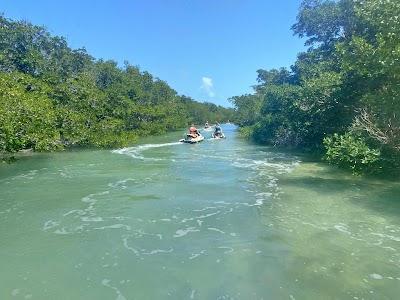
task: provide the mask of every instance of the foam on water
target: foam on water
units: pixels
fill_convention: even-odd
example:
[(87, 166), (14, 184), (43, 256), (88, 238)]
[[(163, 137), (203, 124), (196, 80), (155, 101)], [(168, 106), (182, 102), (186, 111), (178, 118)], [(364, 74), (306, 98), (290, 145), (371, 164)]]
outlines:
[(182, 219), (181, 223), (187, 223), (185, 222), (196, 220), (208, 218), (210, 217), (218, 214), (222, 212), (221, 211), (217, 211), (217, 212), (205, 214), (206, 215), (195, 216), (197, 217), (186, 218)]
[(349, 235), (351, 235), (351, 232), (348, 230), (346, 225), (344, 224), (340, 224), (338, 225), (334, 225), (334, 228), (339, 231)]
[(20, 174), (10, 178), (9, 180), (23, 180), (27, 179), (32, 180), (35, 178), (39, 171), (40, 170), (35, 169), (33, 170), (31, 170), (26, 173)]
[(103, 279), (101, 283), (102, 285), (107, 287), (115, 291), (115, 292), (117, 296), (115, 299), (116, 300), (126, 300), (126, 299), (119, 289), (111, 284), (111, 280), (107, 279)]
[(122, 148), (122, 149), (113, 150), (112, 153), (127, 155), (133, 158), (142, 160), (155, 161), (162, 161), (166, 159), (150, 157), (146, 157), (141, 153), (147, 150), (155, 148), (168, 147), (179, 145), (183, 144), (179, 142), (172, 142), (172, 143), (150, 144), (138, 145), (138, 146)]
[(189, 233), (193, 232), (197, 232), (201, 231), (199, 230), (194, 227), (189, 227), (185, 229), (178, 229), (173, 236), (173, 237), (178, 238), (182, 237), (188, 234)]
[(45, 231), (55, 227), (59, 225), (59, 223), (52, 220), (47, 220), (49, 221), (46, 221), (43, 227), (44, 232)]
[(374, 274), (370, 274), (369, 277), (376, 280), (382, 280), (383, 278), (383, 276), (379, 274), (373, 273)]
[(223, 249), (224, 251), (225, 249), (224, 254), (228, 254), (234, 252), (234, 249), (231, 247), (223, 246), (219, 246), (218, 249)]
[(88, 217), (83, 217), (80, 219), (84, 222), (102, 222), (103, 220), (103, 218), (102, 217), (86, 216)]
[(119, 180), (116, 182), (109, 183), (108, 186), (113, 188), (122, 189), (126, 189), (127, 187), (126, 183), (127, 184), (129, 182), (138, 183), (136, 179), (130, 178), (126, 178), (128, 179)]
[(162, 253), (169, 253), (173, 252), (174, 249), (172, 248), (170, 248), (166, 250), (164, 249), (160, 249), (150, 250), (150, 251), (142, 249), (143, 252), (141, 253), (144, 255), (152, 255)]
[(129, 237), (125, 236), (124, 238), (123, 236), (122, 242), (123, 240), (123, 245), (126, 249), (131, 251), (136, 255), (138, 256), (140, 253), (137, 249), (130, 246), (129, 247), (128, 241)]
[(217, 232), (223, 234), (225, 234), (225, 232), (217, 228), (210, 227), (206, 228), (211, 231)]
[(249, 169), (257, 171), (261, 171), (266, 170), (270, 173), (275, 173), (279, 175), (292, 172), (299, 164), (300, 160), (297, 159), (293, 160), (293, 158), (288, 161), (283, 161), (276, 163), (270, 162), (268, 158), (262, 160), (243, 158), (235, 158), (232, 164), (235, 167)]
[(131, 230), (131, 226), (123, 224), (115, 224), (111, 225), (105, 226), (94, 228), (96, 230), (113, 229), (120, 229), (122, 228), (128, 231), (129, 231)]
[(202, 255), (206, 252), (206, 250), (202, 250), (198, 253), (192, 253), (189, 257), (189, 258), (187, 259), (192, 260)]
[(380, 237), (389, 239), (393, 241), (400, 242), (400, 237), (395, 236), (387, 234), (378, 233), (372, 232), (371, 235), (374, 235)]
[(55, 234), (64, 235), (72, 234), (74, 232), (71, 232), (67, 231), (63, 226), (63, 228), (55, 230), (54, 232)]
[[(53, 233), (60, 235), (79, 233), (85, 231), (90, 231), (90, 224), (96, 224), (101, 222), (105, 222), (105, 218), (96, 214), (96, 205), (98, 204), (99, 200), (110, 195), (110, 190), (105, 191), (96, 193), (92, 193), (88, 195), (81, 198), (80, 201), (88, 206), (86, 208), (72, 209), (66, 212), (62, 213), (58, 220), (48, 220), (44, 222), (42, 229), (44, 231), (49, 231), (50, 229), (54, 229)], [(114, 224), (101, 227), (91, 228), (96, 230), (101, 229), (111, 228), (116, 228), (123, 225), (119, 224)], [(113, 219), (124, 219), (124, 217), (107, 217)]]

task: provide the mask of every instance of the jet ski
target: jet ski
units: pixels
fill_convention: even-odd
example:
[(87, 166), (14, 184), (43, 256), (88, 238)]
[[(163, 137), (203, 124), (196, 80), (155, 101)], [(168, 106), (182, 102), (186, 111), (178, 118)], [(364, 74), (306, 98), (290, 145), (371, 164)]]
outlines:
[(193, 144), (198, 143), (204, 140), (204, 136), (203, 136), (200, 134), (196, 137), (191, 136), (193, 135), (187, 134), (185, 139), (178, 140), (180, 141), (178, 142), (187, 143)]
[(212, 133), (212, 138), (215, 139), (222, 139), (226, 138), (224, 134), (221, 132), (219, 133)]

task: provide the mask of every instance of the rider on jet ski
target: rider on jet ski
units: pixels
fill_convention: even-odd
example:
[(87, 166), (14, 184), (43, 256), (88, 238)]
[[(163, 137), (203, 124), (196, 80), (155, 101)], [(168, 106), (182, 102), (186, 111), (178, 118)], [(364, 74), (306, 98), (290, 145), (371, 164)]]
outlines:
[(214, 133), (213, 132), (214, 137), (222, 136), (222, 130), (219, 123), (217, 122), (215, 126)]
[(189, 129), (189, 134), (187, 134), (194, 138), (198, 137), (200, 134), (200, 133), (197, 128), (196, 128), (194, 124), (193, 123)]

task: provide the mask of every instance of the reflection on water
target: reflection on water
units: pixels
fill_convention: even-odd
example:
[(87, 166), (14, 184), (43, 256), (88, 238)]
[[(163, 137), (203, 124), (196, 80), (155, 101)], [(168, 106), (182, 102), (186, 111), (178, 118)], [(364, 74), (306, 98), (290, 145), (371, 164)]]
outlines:
[(0, 168), (0, 265), (0, 299), (243, 299), (395, 299), (400, 291), (400, 185), (392, 182), (357, 178), (318, 163), (308, 162), (301, 157), (250, 144), (236, 137), (234, 126), (225, 128), (228, 139), (224, 140), (207, 140), (197, 146), (177, 143), (180, 133), (144, 140), (141, 145), (112, 151), (83, 151), (40, 155)]

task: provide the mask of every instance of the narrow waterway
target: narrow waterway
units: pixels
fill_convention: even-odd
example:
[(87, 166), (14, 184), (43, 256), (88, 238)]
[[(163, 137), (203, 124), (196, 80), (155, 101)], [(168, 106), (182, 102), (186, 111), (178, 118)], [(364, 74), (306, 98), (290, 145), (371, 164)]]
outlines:
[(175, 143), (183, 133), (173, 133), (160, 137), (143, 139), (139, 145), (117, 150), (76, 151), (35, 155), (0, 167), (0, 299), (288, 299), (398, 299), (400, 292), (400, 184), (392, 181), (357, 178), (320, 163), (312, 162), (301, 156), (279, 152), (266, 147), (254, 145), (238, 137), (234, 126), (224, 125), (227, 140), (209, 140), (193, 145)]

